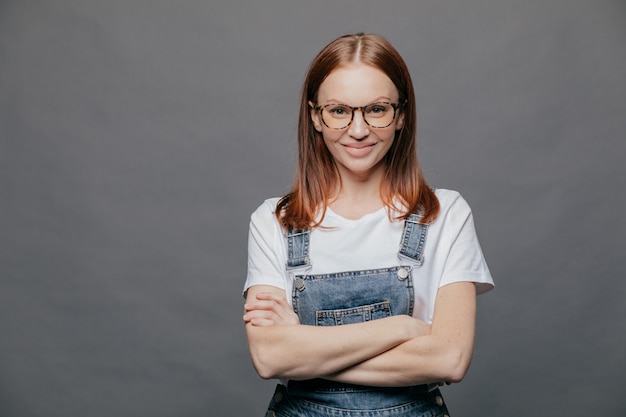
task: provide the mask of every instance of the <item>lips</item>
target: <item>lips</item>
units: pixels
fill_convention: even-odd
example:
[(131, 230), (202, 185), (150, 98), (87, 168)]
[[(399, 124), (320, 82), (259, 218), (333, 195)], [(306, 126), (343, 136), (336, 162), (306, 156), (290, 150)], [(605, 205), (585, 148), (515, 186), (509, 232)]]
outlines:
[(356, 157), (363, 156), (367, 155), (373, 148), (377, 143), (351, 143), (343, 145), (347, 152), (349, 154)]
[(373, 146), (376, 144), (374, 143), (352, 143), (342, 145), (349, 148), (360, 149)]

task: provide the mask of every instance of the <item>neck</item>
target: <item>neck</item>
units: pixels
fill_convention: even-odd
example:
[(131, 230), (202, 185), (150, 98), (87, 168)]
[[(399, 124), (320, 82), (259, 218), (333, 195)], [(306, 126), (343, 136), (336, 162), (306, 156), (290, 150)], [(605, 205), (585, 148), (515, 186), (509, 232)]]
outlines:
[(361, 175), (353, 173), (341, 173), (341, 182), (340, 187), (331, 199), (329, 204), (333, 211), (344, 217), (352, 219), (357, 219), (367, 214), (377, 211), (384, 205), (381, 198), (380, 192), (380, 188), (383, 176), (383, 170), (379, 169), (365, 175)]

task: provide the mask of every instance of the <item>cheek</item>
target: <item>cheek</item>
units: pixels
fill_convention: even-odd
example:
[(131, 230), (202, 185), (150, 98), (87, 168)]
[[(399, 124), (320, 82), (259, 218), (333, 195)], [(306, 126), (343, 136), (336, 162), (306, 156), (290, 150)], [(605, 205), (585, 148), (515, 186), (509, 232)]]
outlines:
[(392, 142), (396, 139), (395, 138), (399, 131), (397, 128), (390, 128), (392, 129), (387, 129), (386, 128), (384, 132), (379, 132), (379, 135), (378, 135), (380, 139), (386, 142)]
[(336, 131), (327, 129), (323, 129), (321, 134), (322, 134), (323, 141), (328, 144), (331, 143), (338, 141), (342, 137), (343, 133), (342, 131)]

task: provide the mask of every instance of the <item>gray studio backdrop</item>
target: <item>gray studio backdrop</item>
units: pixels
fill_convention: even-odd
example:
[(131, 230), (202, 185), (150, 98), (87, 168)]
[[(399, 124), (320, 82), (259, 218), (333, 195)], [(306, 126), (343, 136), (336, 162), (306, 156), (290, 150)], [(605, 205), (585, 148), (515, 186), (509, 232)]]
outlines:
[(626, 1), (567, 1), (263, 1), (1, 1), (0, 6), (0, 417), (138, 416), (261, 416), (275, 382), (259, 380), (250, 364), (241, 318), (249, 214), (266, 198), (286, 192), (294, 172), (297, 105), (303, 76), (316, 51), (335, 37), (350, 31), (373, 31), (388, 37), (405, 57), (417, 85), (419, 156), (431, 185), (460, 190), (473, 208), (481, 242), (497, 284), (496, 290), (480, 298), (475, 358), (466, 380), (443, 391), (455, 416), (617, 416), (625, 414), (626, 290), (624, 197), (626, 172)]

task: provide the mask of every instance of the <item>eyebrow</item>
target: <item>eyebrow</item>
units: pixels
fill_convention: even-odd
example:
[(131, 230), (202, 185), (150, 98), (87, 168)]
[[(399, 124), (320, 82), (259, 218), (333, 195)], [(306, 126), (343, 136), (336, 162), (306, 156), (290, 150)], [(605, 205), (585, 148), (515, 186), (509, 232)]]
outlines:
[[(393, 102), (393, 100), (386, 96), (380, 96), (368, 102), (364, 105), (366, 105), (378, 102), (383, 101)], [(334, 102), (338, 104), (343, 104), (348, 105), (347, 103), (341, 100), (335, 99), (328, 99), (325, 103)], [(359, 107), (361, 106), (356, 106)]]

